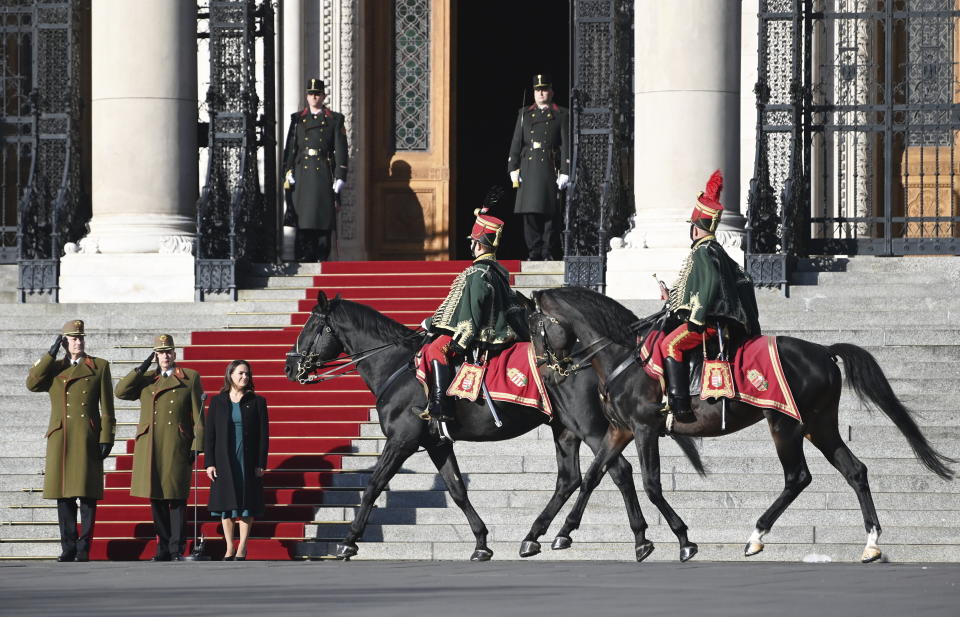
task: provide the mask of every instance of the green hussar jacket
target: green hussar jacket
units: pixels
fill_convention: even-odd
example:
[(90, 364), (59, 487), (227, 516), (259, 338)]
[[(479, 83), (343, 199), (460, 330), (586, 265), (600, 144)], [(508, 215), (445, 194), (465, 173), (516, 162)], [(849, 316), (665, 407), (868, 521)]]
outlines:
[(509, 285), (509, 273), (490, 254), (479, 257), (455, 279), (447, 296), (427, 323), (427, 329), (451, 335), (454, 344), (463, 352), (475, 348), (495, 350), (506, 348), (517, 339), (517, 328), (513, 325), (514, 313), (520, 309), (513, 304), (513, 293)]
[(748, 336), (759, 334), (758, 310), (752, 281), (739, 265), (729, 257), (712, 234), (695, 242), (669, 295), (669, 310), (696, 325), (712, 325), (717, 320), (732, 321), (741, 325)]
[(136, 434), (131, 487), (131, 496), (155, 499), (186, 499), (189, 495), (191, 467), (190, 451), (203, 450), (203, 414), (201, 406), (202, 389), (198, 372), (177, 366), (170, 376), (164, 378), (158, 369), (141, 375), (134, 369), (117, 384), (115, 391), (117, 397), (124, 400), (140, 401), (141, 411)]
[(78, 497), (103, 499), (103, 465), (98, 444), (113, 444), (115, 432), (115, 419), (112, 380), (109, 364), (105, 359), (86, 356), (75, 366), (65, 358), (58, 360), (45, 353), (30, 370), (26, 384), (31, 392), (49, 392), (51, 411), (46, 437), (47, 441), (43, 497), (47, 499)]

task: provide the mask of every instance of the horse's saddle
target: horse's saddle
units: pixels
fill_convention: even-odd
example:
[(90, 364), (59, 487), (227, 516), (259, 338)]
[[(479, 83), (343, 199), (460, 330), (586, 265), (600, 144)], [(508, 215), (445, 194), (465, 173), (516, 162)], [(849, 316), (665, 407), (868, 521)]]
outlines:
[[(483, 403), (482, 389), (485, 384), (490, 400), (514, 403), (535, 408), (552, 417), (552, 407), (537, 366), (536, 359), (532, 344), (527, 342), (519, 342), (491, 357), (483, 366), (465, 363), (459, 367), (447, 391), (448, 395)], [(422, 357), (419, 353), (416, 359), (416, 373), (419, 380), (426, 385), (426, 368)]]

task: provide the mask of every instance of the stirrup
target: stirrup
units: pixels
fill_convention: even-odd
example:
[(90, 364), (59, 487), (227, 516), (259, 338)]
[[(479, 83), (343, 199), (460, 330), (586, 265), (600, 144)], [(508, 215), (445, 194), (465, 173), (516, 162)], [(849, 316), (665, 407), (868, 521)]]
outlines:
[(431, 418), (428, 430), (430, 434), (435, 436), (441, 444), (453, 444), (454, 440), (450, 434), (447, 425), (447, 421), (435, 419)]

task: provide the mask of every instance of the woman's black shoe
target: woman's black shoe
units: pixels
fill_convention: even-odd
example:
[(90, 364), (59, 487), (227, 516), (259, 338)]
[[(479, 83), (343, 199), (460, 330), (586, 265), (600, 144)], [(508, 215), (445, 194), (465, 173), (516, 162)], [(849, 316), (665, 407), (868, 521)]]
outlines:
[(225, 556), (223, 559), (223, 561), (234, 561), (235, 557), (233, 556)]

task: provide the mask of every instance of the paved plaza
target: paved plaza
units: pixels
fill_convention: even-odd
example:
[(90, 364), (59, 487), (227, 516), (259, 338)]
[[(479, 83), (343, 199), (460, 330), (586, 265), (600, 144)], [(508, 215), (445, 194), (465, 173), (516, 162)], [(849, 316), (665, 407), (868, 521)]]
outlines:
[(960, 564), (848, 564), (724, 563), (692, 562), (687, 564), (607, 562), (492, 562), (486, 563), (452, 562), (192, 562), (176, 563), (106, 562), (59, 564), (47, 562), (8, 562), (0, 564), (0, 616), (31, 616), (226, 615), (347, 615), (351, 617), (520, 615), (527, 617), (570, 615), (596, 617), (609, 615), (747, 617), (871, 616), (956, 617), (960, 612)]

